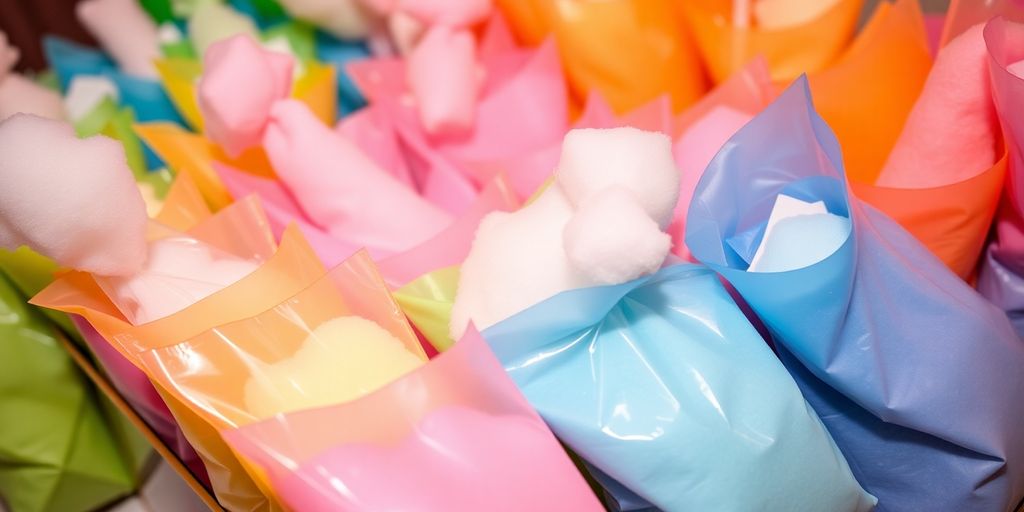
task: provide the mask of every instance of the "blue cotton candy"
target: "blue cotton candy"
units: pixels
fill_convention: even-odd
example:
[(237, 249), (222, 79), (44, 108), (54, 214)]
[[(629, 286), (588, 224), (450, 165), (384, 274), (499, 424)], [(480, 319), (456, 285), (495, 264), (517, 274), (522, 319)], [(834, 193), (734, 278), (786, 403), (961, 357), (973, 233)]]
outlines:
[(748, 270), (754, 272), (782, 272), (806, 267), (825, 259), (839, 249), (849, 236), (851, 227), (849, 219), (836, 215), (827, 214), (803, 215), (786, 218), (778, 222), (771, 233), (762, 243), (764, 249), (761, 258), (756, 266), (752, 265)]
[(644, 507), (643, 500), (664, 511), (739, 511), (766, 510), (818, 512), (867, 511), (876, 500), (862, 490), (814, 411), (807, 405), (792, 378), (742, 314), (713, 273), (705, 267), (686, 264), (664, 268), (656, 274), (621, 285), (579, 289), (561, 293), (482, 332), (507, 371), (558, 437), (594, 469), (616, 500), (631, 509)]

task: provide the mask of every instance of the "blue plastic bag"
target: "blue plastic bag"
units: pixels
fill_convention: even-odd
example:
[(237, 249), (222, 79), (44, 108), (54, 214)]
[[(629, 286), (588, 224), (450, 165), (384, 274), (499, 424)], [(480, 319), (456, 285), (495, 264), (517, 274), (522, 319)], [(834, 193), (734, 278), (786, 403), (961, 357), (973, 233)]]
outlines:
[[(854, 480), (850, 468), (782, 365), (732, 301), (712, 270), (684, 263), (623, 285), (571, 290), (551, 298), (487, 329), (483, 334), (511, 377), (560, 439), (595, 469), (598, 480), (605, 482), (623, 510), (651, 506), (670, 511), (729, 511), (778, 510), (811, 512), (869, 510), (875, 501)], [(616, 484), (632, 492), (619, 493)]]
[[(879, 511), (1010, 511), (1024, 492), (1024, 349), (1003, 313), (976, 293), (895, 222), (848, 194), (838, 142), (824, 121), (814, 112), (805, 78), (800, 79), (724, 145), (700, 179), (689, 211), (686, 241), (694, 256), (727, 278), (771, 331), (782, 358), (849, 461), (859, 482), (879, 500)], [(752, 273), (745, 271), (779, 192), (806, 200), (824, 200), (830, 213), (851, 218), (852, 233), (836, 252), (811, 266), (786, 272)]]

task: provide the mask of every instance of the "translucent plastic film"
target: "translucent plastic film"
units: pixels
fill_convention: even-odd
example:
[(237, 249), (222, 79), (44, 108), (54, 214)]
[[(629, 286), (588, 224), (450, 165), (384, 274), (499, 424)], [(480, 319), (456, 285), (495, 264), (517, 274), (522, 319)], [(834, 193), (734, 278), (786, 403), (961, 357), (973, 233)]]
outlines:
[[(894, 221), (849, 195), (844, 177), (839, 146), (830, 129), (813, 110), (806, 81), (801, 78), (724, 146), (701, 178), (688, 217), (687, 242), (695, 257), (727, 278), (770, 330), (782, 359), (844, 453), (859, 482), (878, 499), (882, 510), (1009, 510), (1024, 493), (1024, 434), (1018, 426), (1024, 406), (1017, 398), (1023, 388), (1024, 349), (1003, 314), (974, 291)], [(829, 216), (850, 219), (845, 238), (824, 256), (786, 271), (748, 271), (748, 266), (765, 239), (766, 222), (781, 194), (826, 208)], [(773, 250), (777, 259), (793, 261), (822, 250), (821, 239), (804, 232)]]
[(668, 511), (699, 510), (743, 511), (756, 509), (768, 500), (784, 511), (867, 511), (875, 500), (862, 491), (816, 414), (808, 407), (793, 380), (733, 302), (711, 270), (690, 264), (665, 268), (653, 276), (616, 286), (572, 290), (558, 295), (486, 330), (483, 334), (510, 375), (559, 438), (591, 466), (620, 508), (633, 509), (649, 506)]
[(680, 23), (671, 0), (616, 0), (597, 2), (574, 0), (515, 0), (499, 2), (519, 36), (526, 41), (539, 41), (535, 34), (554, 34), (573, 92), (581, 104), (591, 91), (598, 91), (618, 113), (623, 113), (636, 108), (664, 94), (671, 98), (674, 110), (678, 111), (696, 101), (707, 87), (698, 55), (684, 25)]
[[(758, 2), (775, 9), (787, 9), (794, 12), (809, 11), (819, 5), (828, 6), (810, 19), (779, 20), (771, 25), (756, 23), (749, 14), (734, 12), (733, 4), (752, 4), (756, 2), (731, 2), (727, 0), (708, 0), (704, 1), (674, 0), (684, 14), (714, 81), (723, 81), (759, 54), (767, 58), (773, 79), (785, 82), (803, 73), (821, 70), (840, 56), (853, 37), (864, 0), (825, 0), (801, 3), (787, 7), (780, 3)], [(760, 21), (766, 21), (769, 16), (762, 16)]]
[(252, 423), (280, 413), (349, 401), (366, 394), (424, 363), (426, 359), (418, 340), (365, 252), (359, 252), (305, 289), (251, 318), (215, 327), (185, 341), (156, 346), (140, 355), (142, 363), (160, 384), (182, 396), (219, 430)]
[(527, 404), (478, 335), (473, 331), (457, 343), (452, 349), (370, 395), (351, 402), (284, 414), (224, 434), (231, 446), (265, 470), (283, 502), (294, 511), (446, 510), (450, 511), (505, 510), (600, 510), (597, 500), (549, 430)]
[(1007, 312), (1018, 333), (1024, 336), (1024, 119), (1019, 115), (1024, 109), (1024, 80), (1010, 67), (1024, 59), (1024, 29), (1003, 19), (995, 19), (985, 27), (985, 37), (990, 56), (989, 68), (993, 97), (1000, 120), (1008, 153), (1008, 170), (1003, 204), (996, 218), (996, 238), (989, 246), (982, 263), (978, 284), (978, 288), (984, 296)]

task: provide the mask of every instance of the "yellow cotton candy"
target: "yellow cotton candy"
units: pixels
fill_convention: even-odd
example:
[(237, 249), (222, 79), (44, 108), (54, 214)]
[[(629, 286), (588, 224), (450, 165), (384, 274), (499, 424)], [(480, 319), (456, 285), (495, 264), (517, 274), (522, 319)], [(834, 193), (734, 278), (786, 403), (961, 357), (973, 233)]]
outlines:
[(374, 322), (360, 317), (347, 316), (336, 318), (322, 324), (309, 335), (293, 356), (253, 372), (243, 389), (246, 409), (257, 418), (266, 418), (280, 413), (323, 406), (355, 400), (381, 387), (423, 364), (424, 360), (408, 350), (400, 340)]

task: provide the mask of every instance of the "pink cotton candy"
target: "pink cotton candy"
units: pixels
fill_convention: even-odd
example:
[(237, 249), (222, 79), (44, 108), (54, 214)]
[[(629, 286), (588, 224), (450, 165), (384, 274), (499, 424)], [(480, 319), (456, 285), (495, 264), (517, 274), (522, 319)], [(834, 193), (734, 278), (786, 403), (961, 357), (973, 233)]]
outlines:
[(424, 200), (413, 191), (382, 170), (356, 146), (324, 125), (302, 104), (294, 100), (286, 100), (277, 103), (272, 110), (264, 138), (264, 146), (278, 176), (299, 202), (304, 212), (316, 223), (338, 238), (393, 251), (403, 250), (429, 239), (450, 224), (452, 217)]
[(397, 0), (397, 10), (406, 13), (427, 25), (444, 25), (455, 28), (465, 28), (485, 20), (489, 15), (493, 8), (491, 0)]
[(464, 132), (472, 126), (476, 113), (476, 106), (479, 89), (479, 74), (476, 62), (476, 44), (472, 33), (467, 30), (453, 30), (443, 25), (430, 29), (408, 56), (408, 85), (417, 102), (420, 119), (425, 130), (431, 134), (454, 134)]
[(370, 157), (379, 167), (393, 175), (397, 180), (411, 187), (415, 187), (415, 183), (403, 155), (395, 129), (387, 115), (380, 109), (368, 106), (344, 117), (335, 128), (336, 132), (352, 141)]
[(76, 6), (77, 17), (88, 30), (101, 44), (117, 63), (120, 69), (129, 74), (147, 78), (157, 78), (158, 74), (153, 63), (160, 55), (158, 29), (155, 23), (142, 8), (137, 0), (84, 0)]
[(60, 120), (64, 118), (63, 101), (58, 93), (39, 85), (19, 74), (11, 71), (21, 55), (19, 50), (9, 44), (8, 38), (4, 32), (0, 31), (0, 122), (17, 113), (32, 114), (41, 117)]
[(919, 98), (909, 116), (902, 132), (877, 181), (878, 185), (890, 187), (925, 188), (956, 183), (977, 175), (992, 166), (998, 157), (999, 126), (989, 87), (988, 56), (981, 25), (975, 25), (956, 38), (940, 51)]
[(542, 424), (528, 417), (507, 415), (497, 416), (460, 406), (446, 406), (433, 411), (423, 418), (409, 436), (395, 445), (351, 444), (335, 447), (299, 465), (296, 471), (275, 482), (275, 488), (289, 508), (306, 512), (351, 511), (436, 511), (459, 512), (497, 511), (574, 511), (595, 509), (593, 496), (586, 492), (574, 492), (580, 484), (574, 473), (561, 466), (542, 463), (555, 442)]
[(123, 145), (102, 135), (79, 140), (69, 124), (18, 113), (0, 124), (0, 246), (12, 250), (25, 245), (65, 266), (104, 275), (131, 275), (141, 268), (146, 254), (145, 234), (147, 218), (145, 205), (126, 162)]
[(204, 56), (204, 72), (198, 84), (198, 103), (203, 116), (208, 137), (222, 146), (229, 155), (237, 157), (245, 150), (260, 144), (272, 106), (276, 102), (287, 97), (291, 88), (293, 59), (288, 55), (264, 49), (248, 35), (237, 35), (211, 45)]

